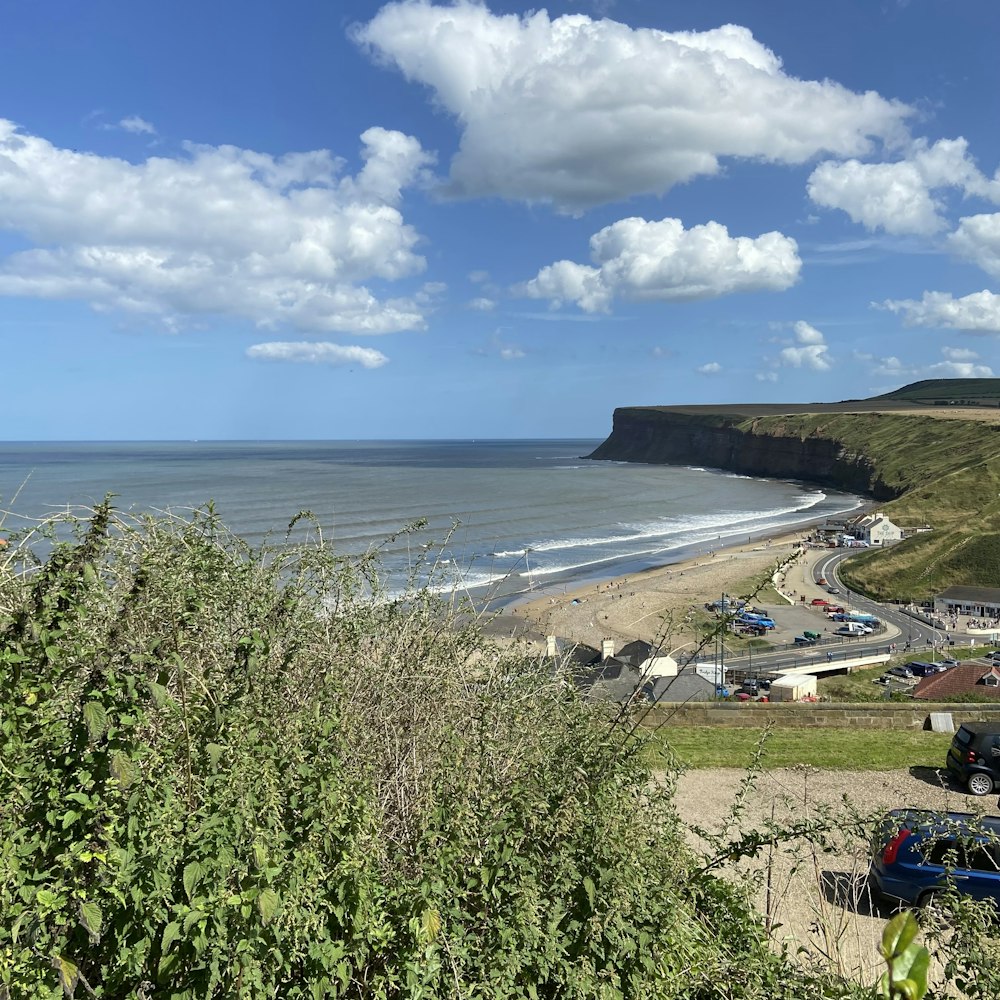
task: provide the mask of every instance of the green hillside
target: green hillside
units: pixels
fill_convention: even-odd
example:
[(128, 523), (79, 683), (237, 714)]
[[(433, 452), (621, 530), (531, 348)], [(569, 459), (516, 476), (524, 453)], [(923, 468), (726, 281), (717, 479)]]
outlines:
[(1000, 406), (1000, 379), (985, 378), (981, 379), (939, 379), (918, 381), (886, 394), (872, 398), (882, 400), (898, 400), (927, 405)]
[(908, 528), (929, 525), (933, 530), (916, 535), (889, 549), (861, 553), (842, 566), (841, 575), (854, 588), (877, 598), (927, 598), (949, 585), (1000, 586), (1000, 424), (974, 419), (947, 419), (891, 413), (835, 413), (760, 417), (744, 423), (756, 433), (827, 437), (836, 440), (848, 451), (865, 456), (897, 498), (880, 506), (895, 523)]

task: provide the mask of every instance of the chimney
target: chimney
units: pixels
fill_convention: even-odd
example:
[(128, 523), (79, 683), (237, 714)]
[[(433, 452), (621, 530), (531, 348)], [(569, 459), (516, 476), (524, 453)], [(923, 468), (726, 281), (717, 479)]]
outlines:
[(602, 639), (601, 647), (602, 659), (607, 659), (614, 656), (614, 639), (606, 637)]
[(551, 658), (556, 657), (557, 653), (556, 637), (553, 635), (548, 635), (546, 638), (546, 655)]

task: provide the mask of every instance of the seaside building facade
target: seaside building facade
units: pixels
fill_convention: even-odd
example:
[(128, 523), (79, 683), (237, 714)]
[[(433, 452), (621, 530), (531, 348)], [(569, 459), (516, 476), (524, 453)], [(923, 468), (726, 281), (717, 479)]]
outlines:
[(1000, 589), (958, 586), (954, 586), (945, 589), (934, 597), (934, 612), (939, 615), (966, 615), (982, 619), (1000, 619)]

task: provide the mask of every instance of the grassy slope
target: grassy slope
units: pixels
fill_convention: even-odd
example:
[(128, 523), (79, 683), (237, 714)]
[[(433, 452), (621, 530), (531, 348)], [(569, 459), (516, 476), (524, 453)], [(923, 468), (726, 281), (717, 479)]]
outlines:
[(887, 484), (902, 495), (881, 506), (890, 518), (904, 526), (932, 525), (934, 531), (916, 536), (888, 550), (863, 552), (842, 567), (841, 574), (851, 587), (877, 598), (927, 598), (948, 585), (997, 586), (1000, 563), (1000, 431), (998, 425), (970, 419), (939, 419), (933, 416), (883, 413), (818, 413), (764, 416), (740, 422), (740, 428), (766, 434), (825, 437), (840, 441), (847, 453), (864, 454)]
[[(894, 729), (893, 730), (818, 729), (774, 729), (767, 738), (762, 764), (766, 769), (799, 765), (809, 765), (826, 769), (864, 770), (881, 771), (907, 769), (914, 766), (942, 767), (951, 739), (949, 734)], [(689, 767), (724, 767), (745, 768), (751, 765), (756, 748), (763, 735), (763, 730), (758, 728), (721, 729), (717, 727), (677, 726), (658, 730), (651, 738), (649, 751), (654, 761), (663, 762), (673, 756)]]

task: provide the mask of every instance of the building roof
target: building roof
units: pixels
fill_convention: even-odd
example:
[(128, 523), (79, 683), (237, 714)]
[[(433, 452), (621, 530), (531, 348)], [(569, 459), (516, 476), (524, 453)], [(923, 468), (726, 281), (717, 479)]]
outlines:
[(944, 672), (931, 675), (923, 678), (913, 691), (913, 697), (933, 701), (946, 701), (951, 696), (969, 693), (976, 693), (1000, 700), (1000, 690), (979, 684), (983, 677), (989, 675), (992, 669), (981, 662), (973, 661), (949, 668)]
[(936, 599), (943, 599), (967, 602), (1000, 603), (1000, 588), (989, 588), (954, 586), (945, 589), (936, 595)]
[(639, 666), (650, 658), (658, 654), (658, 652), (649, 642), (642, 640), (634, 640), (626, 645), (615, 655), (619, 659), (631, 663), (636, 666)]

